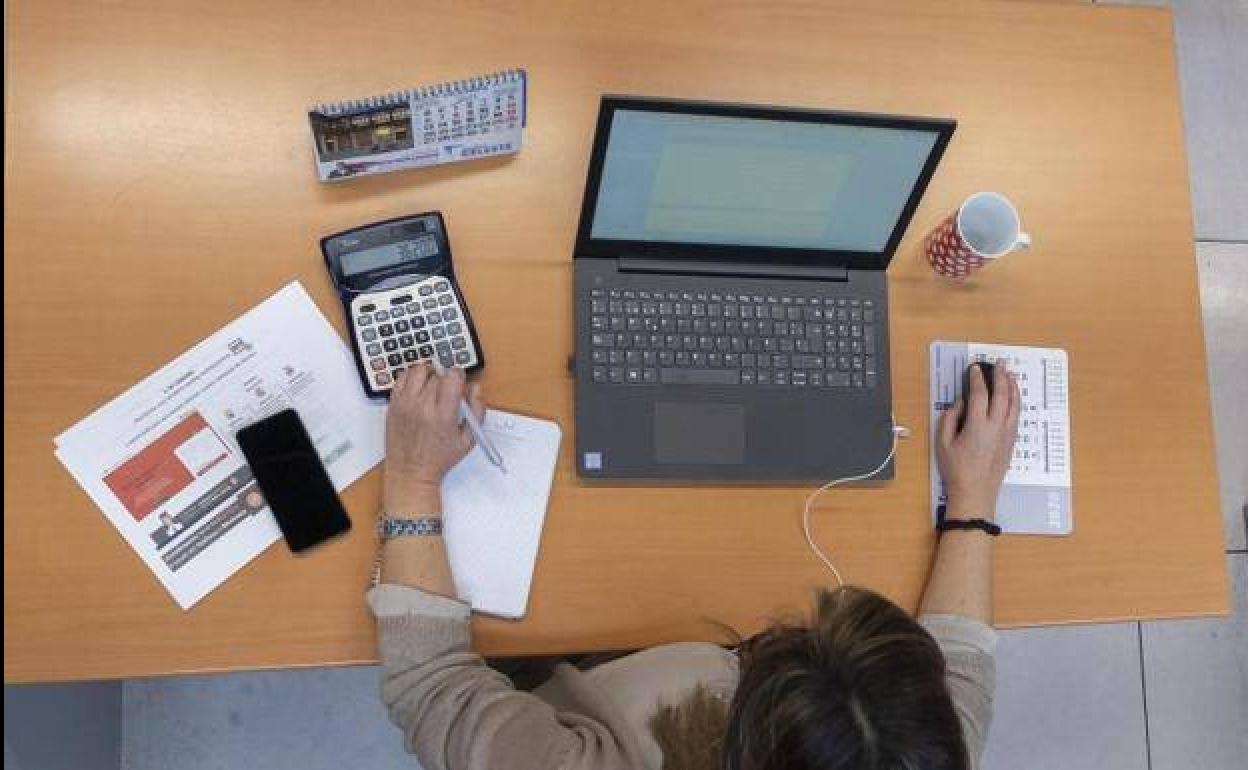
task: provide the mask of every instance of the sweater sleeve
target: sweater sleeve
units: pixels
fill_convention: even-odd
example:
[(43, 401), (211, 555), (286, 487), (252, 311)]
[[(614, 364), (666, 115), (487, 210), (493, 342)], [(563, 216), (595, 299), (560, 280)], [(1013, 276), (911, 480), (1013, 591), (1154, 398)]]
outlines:
[(588, 768), (612, 770), (638, 767), (637, 750), (626, 736), (617, 735), (602, 720), (575, 711), (559, 711), (533, 694), (516, 691), (507, 677), (491, 668), (470, 649), (469, 607), (464, 603), (396, 585), (380, 585), (369, 592), (368, 599), (377, 621), (382, 674), (381, 694), (393, 722), (403, 731), (407, 751), (416, 755), (424, 770), (538, 770)]
[(959, 718), (973, 769), (980, 766), (992, 715), (993, 696), (995, 688), (995, 649), (997, 637), (993, 629), (980, 621), (953, 615), (922, 615), (918, 621), (937, 641), (946, 659), (946, 682)]

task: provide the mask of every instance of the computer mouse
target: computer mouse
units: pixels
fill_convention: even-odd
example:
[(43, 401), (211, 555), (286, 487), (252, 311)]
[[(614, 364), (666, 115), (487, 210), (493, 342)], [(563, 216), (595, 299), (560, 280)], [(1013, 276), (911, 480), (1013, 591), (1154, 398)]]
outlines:
[[(964, 371), (962, 387), (962, 396), (965, 401), (969, 401), (971, 389), (971, 367), (980, 366), (990, 400), (993, 392), (995, 365), (989, 362), (972, 362)], [(964, 405), (962, 413), (959, 417), (956, 430), (961, 431), (965, 421), (967, 411)]]

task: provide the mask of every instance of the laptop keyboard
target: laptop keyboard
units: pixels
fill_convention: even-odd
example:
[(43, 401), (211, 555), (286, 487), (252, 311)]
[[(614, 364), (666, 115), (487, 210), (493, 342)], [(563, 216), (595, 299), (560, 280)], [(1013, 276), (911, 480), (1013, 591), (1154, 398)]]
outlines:
[(711, 290), (652, 291), (603, 287), (588, 290), (592, 382), (610, 385), (699, 385), (804, 388), (875, 388), (878, 382), (877, 345), (879, 334), (875, 304), (871, 300), (794, 295), (729, 294)]

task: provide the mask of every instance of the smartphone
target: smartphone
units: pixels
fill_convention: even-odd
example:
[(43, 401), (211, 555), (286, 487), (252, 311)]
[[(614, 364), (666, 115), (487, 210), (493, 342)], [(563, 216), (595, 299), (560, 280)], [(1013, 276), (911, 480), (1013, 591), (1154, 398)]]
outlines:
[(299, 553), (349, 530), (351, 525), (347, 513), (301, 420), (294, 410), (288, 409), (237, 431), (236, 439), (291, 551)]

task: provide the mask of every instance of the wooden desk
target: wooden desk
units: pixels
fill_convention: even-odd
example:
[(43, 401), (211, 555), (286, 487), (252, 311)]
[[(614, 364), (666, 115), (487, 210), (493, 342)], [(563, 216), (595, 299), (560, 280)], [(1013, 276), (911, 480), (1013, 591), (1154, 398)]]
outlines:
[[(570, 255), (598, 95), (619, 92), (953, 116), (960, 127), (891, 268), (896, 413), (916, 434), (899, 449), (898, 479), (883, 489), (836, 492), (825, 498), (816, 527), (848, 577), (915, 606), (929, 561), (926, 345), (934, 338), (971, 338), (1067, 348), (1072, 366), (1076, 532), (1071, 538), (1003, 538), (996, 573), (997, 615), (1003, 626), (1215, 614), (1228, 608), (1171, 24), (1168, 11), (1026, 2), (715, 2), (345, 3), (86, 2), (18, 0), (10, 5), (5, 192), (5, 680), (24, 681), (372, 661), (374, 636), (360, 596), (375, 546), (368, 525), (380, 490), (374, 473), (346, 494), (358, 525), (349, 539), (302, 560), (276, 545), (190, 612), (182, 612), (52, 456), (53, 436), (293, 278), (301, 280), (335, 324), (342, 323), (316, 248), (318, 236), (359, 223), (437, 207), (446, 213), (461, 273), (490, 359), (485, 391), (497, 406), (559, 419), (567, 433), (527, 622), (479, 621), (479, 649), (500, 654), (629, 647), (716, 634), (710, 618), (750, 632), (774, 613), (801, 608), (826, 577), (803, 543), (798, 518), (806, 488), (608, 489), (579, 486), (571, 463)], [(304, 105), (515, 66), (527, 66), (533, 78), (526, 145), (519, 157), (324, 186), (314, 181)], [(957, 288), (936, 281), (918, 255), (919, 238), (968, 193), (996, 188), (1016, 199), (1037, 244)]]

